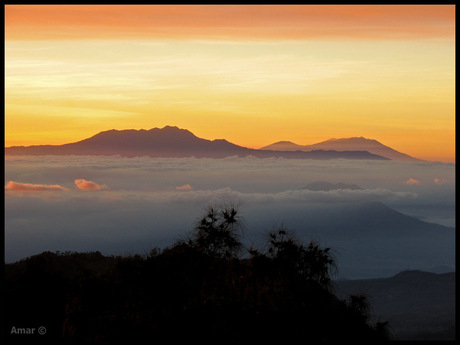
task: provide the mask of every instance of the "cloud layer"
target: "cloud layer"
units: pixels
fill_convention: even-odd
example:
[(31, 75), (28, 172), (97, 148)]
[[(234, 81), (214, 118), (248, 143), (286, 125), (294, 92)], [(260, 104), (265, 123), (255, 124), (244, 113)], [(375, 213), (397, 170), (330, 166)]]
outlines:
[[(334, 160), (330, 161), (240, 158), (212, 159), (183, 158), (179, 159), (72, 156), (22, 157), (6, 157), (5, 164), (5, 255), (8, 262), (47, 250), (100, 250), (107, 254), (141, 253), (155, 246), (166, 247), (189, 231), (207, 206), (234, 203), (240, 206), (242, 214), (255, 238), (275, 224), (283, 223), (290, 229), (315, 229), (315, 225), (305, 219), (308, 213), (310, 220), (328, 216), (328, 210), (342, 206), (380, 202), (403, 213), (423, 217), (427, 221), (446, 222), (449, 227), (455, 225), (455, 165), (423, 162), (414, 163)], [(361, 190), (342, 189), (326, 191), (313, 191), (303, 188), (314, 181), (324, 181), (360, 185)], [(415, 178), (424, 183), (408, 185), (404, 182)]]
[[(360, 190), (352, 190), (346, 189), (342, 190), (322, 191), (298, 190), (287, 190), (276, 193), (246, 193), (233, 190), (229, 187), (216, 190), (195, 190), (185, 194), (169, 193), (159, 193), (156, 197), (158, 200), (162, 198), (169, 201), (208, 203), (230, 200), (235, 202), (254, 203), (282, 203), (332, 203), (355, 202), (363, 202), (384, 201), (401, 199), (406, 200), (415, 199), (418, 194), (409, 192), (394, 192), (384, 189)], [(154, 194), (150, 197), (155, 198)]]

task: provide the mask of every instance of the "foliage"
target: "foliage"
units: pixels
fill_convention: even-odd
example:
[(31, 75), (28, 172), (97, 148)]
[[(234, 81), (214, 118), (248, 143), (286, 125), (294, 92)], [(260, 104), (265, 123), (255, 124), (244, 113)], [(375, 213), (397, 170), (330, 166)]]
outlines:
[(40, 339), (105, 340), (167, 339), (172, 340), (264, 340), (308, 339), (331, 340), (388, 339), (387, 327), (384, 322), (374, 325), (369, 322), (366, 300), (355, 296), (346, 301), (339, 300), (330, 291), (330, 269), (335, 264), (328, 248), (323, 249), (315, 241), (305, 245), (283, 228), (268, 234), (267, 250), (263, 252), (250, 248), (248, 257), (238, 257), (242, 250), (241, 228), (236, 207), (220, 209), (209, 208), (191, 233), (188, 241), (182, 241), (162, 250), (155, 248), (147, 255), (106, 257), (99, 253), (44, 253), (5, 267), (6, 311), (8, 318), (5, 329), (6, 337), (12, 339), (16, 336), (10, 333), (11, 327), (21, 325), (33, 327), (46, 326), (47, 332), (44, 336), (34, 335)]
[(276, 231), (269, 232), (269, 244), (268, 253), (276, 262), (281, 264), (284, 269), (290, 269), (302, 279), (308, 281), (312, 281), (316, 282), (322, 286), (329, 289), (331, 288), (330, 281), (331, 283), (331, 270), (335, 269), (335, 261), (330, 252), (330, 248), (326, 248), (322, 249), (317, 242), (312, 241), (306, 246), (299, 241), (295, 239), (289, 231), (283, 227)]
[(242, 247), (240, 239), (241, 233), (241, 222), (238, 216), (238, 211), (235, 206), (228, 206), (219, 210), (213, 207), (208, 207), (204, 216), (198, 221), (190, 239), (189, 244), (201, 251), (212, 256), (224, 258), (236, 258)]

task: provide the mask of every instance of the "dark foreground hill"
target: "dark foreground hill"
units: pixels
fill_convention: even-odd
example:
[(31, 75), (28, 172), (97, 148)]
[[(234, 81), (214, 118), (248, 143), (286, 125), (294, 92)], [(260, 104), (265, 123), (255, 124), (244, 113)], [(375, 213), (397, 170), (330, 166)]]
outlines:
[(328, 249), (319, 247), (316, 243), (302, 244), (283, 229), (270, 233), (266, 252), (249, 249), (245, 259), (236, 254), (242, 249), (237, 234), (237, 218), (233, 209), (216, 212), (211, 208), (209, 213), (199, 222), (189, 238), (161, 251), (157, 249), (145, 256), (107, 257), (98, 252), (86, 253), (43, 253), (5, 267), (6, 319), (5, 334), (8, 339), (22, 338), (89, 340), (133, 340), (138, 339), (163, 340), (295, 340), (329, 340), (333, 339), (370, 340), (389, 338), (384, 323), (370, 321), (367, 313), (355, 299), (340, 300), (331, 291), (330, 270), (334, 264)]
[(387, 158), (361, 150), (339, 150), (341, 151), (319, 149), (308, 152), (298, 151), (279, 151), (251, 149), (233, 144), (223, 139), (211, 140), (202, 139), (187, 130), (169, 126), (162, 128), (155, 128), (148, 130), (110, 130), (98, 133), (92, 137), (78, 142), (61, 145), (16, 146), (5, 148), (5, 155), (119, 155), (129, 157), (147, 156), (154, 157), (190, 157), (221, 158), (232, 156), (237, 156), (241, 157), (252, 156), (259, 158), (280, 157), (294, 159), (333, 159), (337, 158), (354, 159), (389, 160)]
[(438, 274), (414, 270), (402, 272), (392, 277), (377, 279), (355, 280), (343, 280), (335, 282), (335, 293), (341, 298), (345, 298), (349, 294), (365, 294), (372, 306), (372, 314), (375, 319), (381, 318), (387, 320), (392, 333), (395, 340), (455, 340), (455, 272)]
[(341, 300), (317, 284), (302, 284), (299, 280), (284, 273), (265, 258), (254, 259), (245, 261), (216, 259), (185, 246), (177, 246), (160, 254), (147, 257), (136, 256), (126, 257), (105, 257), (98, 252), (86, 253), (59, 254), (47, 252), (17, 263), (6, 265), (6, 338), (18, 339), (17, 327), (46, 328), (46, 335), (31, 334), (29, 338), (82, 340), (173, 339), (191, 340), (202, 339), (228, 340), (299, 339), (381, 339), (386, 337), (352, 306)]

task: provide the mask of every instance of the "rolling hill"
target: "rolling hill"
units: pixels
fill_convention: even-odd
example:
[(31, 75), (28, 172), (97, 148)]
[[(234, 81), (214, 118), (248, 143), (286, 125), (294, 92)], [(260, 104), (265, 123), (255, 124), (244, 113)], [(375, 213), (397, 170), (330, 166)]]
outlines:
[(356, 280), (341, 280), (335, 282), (335, 290), (339, 298), (346, 298), (351, 294), (365, 294), (372, 307), (372, 313), (375, 320), (381, 319), (388, 320), (394, 340), (454, 340), (455, 336), (455, 272), (438, 274), (416, 270), (406, 270), (387, 278)]

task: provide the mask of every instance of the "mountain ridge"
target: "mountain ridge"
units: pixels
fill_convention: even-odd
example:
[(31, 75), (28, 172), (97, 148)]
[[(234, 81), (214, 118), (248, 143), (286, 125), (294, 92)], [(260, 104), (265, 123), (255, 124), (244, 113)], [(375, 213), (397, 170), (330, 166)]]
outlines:
[(348, 298), (350, 294), (365, 294), (372, 306), (373, 319), (378, 320), (382, 318), (389, 321), (394, 340), (453, 340), (455, 336), (455, 271), (438, 274), (421, 270), (406, 270), (387, 278), (334, 281), (334, 290), (339, 298)]
[(385, 145), (374, 139), (370, 139), (360, 136), (362, 137), (338, 138), (340, 139), (332, 138), (315, 144), (307, 145), (299, 145), (289, 141), (281, 141), (259, 148), (262, 150), (303, 151), (307, 152), (316, 149), (327, 149), (339, 151), (352, 150), (362, 150), (394, 160), (409, 161), (423, 161), (423, 160), (404, 154)]
[(14, 146), (5, 148), (5, 155), (118, 155), (130, 157), (140, 156), (163, 157), (177, 157), (222, 158), (230, 156), (238, 156), (242, 157), (251, 156), (258, 158), (278, 157), (297, 159), (333, 159), (337, 158), (354, 159), (388, 160), (388, 158), (362, 150), (352, 150), (340, 151), (325, 149), (312, 150), (308, 152), (300, 151), (286, 151), (251, 149), (234, 144), (224, 139), (209, 140), (197, 137), (190, 131), (173, 126), (166, 126), (162, 128), (153, 128), (149, 130), (136, 130), (132, 129), (124, 130), (117, 130), (113, 129), (100, 132), (88, 138), (72, 143), (57, 145)]
[[(355, 280), (360, 277), (382, 277), (399, 272), (410, 267), (422, 269), (443, 265), (450, 266), (455, 266), (455, 228), (445, 226), (420, 220), (416, 217), (404, 214), (386, 205), (380, 201), (369, 201), (367, 202), (347, 202), (331, 204), (292, 207), (283, 217), (290, 220), (286, 225), (297, 229), (297, 233), (306, 238), (312, 238), (333, 248), (340, 257), (340, 276)], [(263, 225), (268, 226), (268, 222)]]

